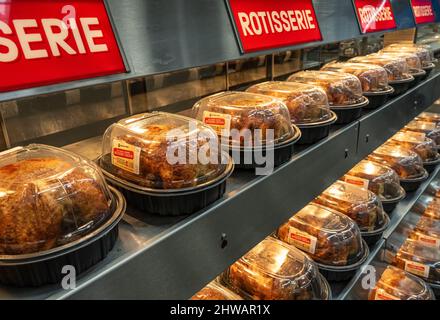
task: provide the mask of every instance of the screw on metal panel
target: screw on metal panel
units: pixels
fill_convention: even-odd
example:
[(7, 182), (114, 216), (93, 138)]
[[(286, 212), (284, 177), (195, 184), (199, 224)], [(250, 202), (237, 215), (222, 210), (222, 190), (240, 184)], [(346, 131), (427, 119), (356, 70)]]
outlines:
[(224, 249), (228, 244), (227, 235), (224, 233), (222, 233), (221, 238), (221, 249)]
[(369, 141), (370, 135), (368, 134), (366, 134), (365, 139), (366, 143), (370, 142)]
[(348, 158), (349, 153), (349, 149), (345, 149), (345, 152), (344, 157), (347, 158)]

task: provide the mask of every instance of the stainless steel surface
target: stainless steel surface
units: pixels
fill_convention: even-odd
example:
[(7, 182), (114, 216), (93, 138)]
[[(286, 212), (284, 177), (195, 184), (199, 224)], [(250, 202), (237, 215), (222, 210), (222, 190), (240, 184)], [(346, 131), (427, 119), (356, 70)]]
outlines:
[[(272, 53), (270, 50), (245, 55), (241, 55), (226, 8), (224, 1), (214, 0), (194, 0), (190, 1), (176, 0), (168, 0), (165, 9), (162, 1), (156, 0), (108, 0), (108, 6), (130, 70), (128, 73), (22, 90), (0, 94), (0, 101), (14, 100), (20, 98), (56, 92), (100, 84), (142, 77), (150, 75), (217, 63)], [(351, 0), (314, 0), (315, 9), (324, 41), (316, 43), (310, 43), (284, 48), (292, 50), (314, 46), (359, 37), (360, 34)], [(399, 8), (403, 6), (405, 12), (410, 2), (402, 0), (395, 0)], [(399, 27), (409, 27), (406, 23)]]

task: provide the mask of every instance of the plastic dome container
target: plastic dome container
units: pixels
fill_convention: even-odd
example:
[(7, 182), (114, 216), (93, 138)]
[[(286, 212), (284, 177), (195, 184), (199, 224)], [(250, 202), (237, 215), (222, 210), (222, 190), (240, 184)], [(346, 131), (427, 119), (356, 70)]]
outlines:
[(193, 119), (169, 113), (155, 112), (136, 115), (119, 121), (108, 128), (104, 135), (102, 145), (102, 155), (98, 161), (108, 181), (122, 192), (130, 203), (142, 210), (153, 214), (166, 215), (179, 215), (190, 214), (201, 209), (221, 197), (225, 190), (226, 179), (233, 171), (233, 162), (227, 153), (221, 151), (217, 135), (212, 129)]
[(435, 123), (437, 127), (440, 123), (440, 113), (427, 112), (423, 112), (416, 117), (415, 120), (429, 122)]
[(330, 125), (336, 121), (337, 117), (335, 113), (330, 110), (326, 93), (321, 87), (307, 84), (290, 82), (271, 81), (254, 85), (247, 89), (248, 92), (272, 96), (281, 100), (285, 103), (289, 110), (292, 122), (299, 127), (302, 133), (301, 139), (298, 143), (306, 144), (315, 142), (325, 137), (329, 134)]
[[(286, 105), (280, 100), (270, 96), (245, 92), (236, 92), (232, 91), (219, 93), (205, 98), (197, 102), (192, 109), (193, 117), (213, 127), (222, 139), (222, 145), (230, 150), (240, 150), (240, 159), (234, 158), (237, 168), (253, 168), (257, 166), (254, 157), (254, 151), (265, 147), (274, 149), (275, 156), (274, 160), (276, 166), (290, 159), (293, 153), (294, 144), (299, 140), (301, 133), (297, 126), (291, 124), (290, 113)], [(245, 163), (248, 157), (252, 159), (251, 163)]]
[(362, 63), (372, 64), (380, 66), (387, 70), (389, 83), (395, 90), (393, 95), (398, 95), (404, 92), (409, 88), (410, 82), (414, 81), (414, 77), (409, 74), (409, 66), (404, 58), (394, 57), (385, 56), (377, 54), (369, 54), (371, 55), (357, 57), (350, 59), (349, 62)]
[(428, 216), (422, 216), (408, 237), (411, 239), (417, 240), (427, 246), (432, 246), (440, 250), (440, 220), (433, 219)]
[(312, 259), (316, 261), (323, 275), (329, 280), (341, 281), (350, 278), (362, 264), (369, 254), (368, 246), (362, 238), (359, 228), (353, 220), (343, 214), (331, 209), (313, 203), (308, 205), (298, 212), (277, 230), (277, 237), (284, 242), (291, 244), (308, 253)]
[(363, 95), (361, 82), (357, 77), (351, 74), (329, 71), (301, 71), (290, 76), (287, 80), (289, 82), (300, 82), (320, 86), (325, 90), (332, 110), (337, 114), (338, 117), (337, 124), (348, 123), (355, 120), (361, 116), (361, 108), (368, 105), (368, 99)]
[(216, 281), (213, 281), (193, 296), (190, 300), (212, 300), (210, 301), (219, 300), (244, 300), (240, 296), (231, 291)]
[(375, 288), (369, 293), (369, 300), (435, 300), (435, 297), (430, 287), (422, 280), (402, 270), (392, 266), (387, 266), (383, 272), (380, 279), (377, 282)]
[(418, 188), (422, 182), (428, 178), (428, 173), (423, 167), (422, 159), (414, 152), (400, 146), (387, 143), (373, 151), (374, 152), (368, 156), (368, 159), (391, 167), (399, 176), (400, 182), (403, 188), (407, 191), (412, 191)]
[(416, 132), (423, 133), (427, 136), (426, 137), (431, 139), (435, 142), (438, 147), (440, 147), (440, 129), (435, 122), (422, 121), (418, 120), (412, 120), (408, 125), (404, 127), (403, 131), (412, 131)]
[(417, 84), (426, 77), (426, 72), (427, 71), (423, 70), (421, 62), (417, 54), (409, 52), (401, 51), (389, 51), (385, 49), (380, 51), (380, 55), (386, 57), (394, 58), (396, 57), (405, 59), (408, 65), (409, 69), (409, 74), (415, 78), (415, 81), (411, 82), (411, 86), (415, 86)]
[(392, 264), (425, 280), (430, 284), (439, 285), (440, 283), (440, 249), (431, 246), (427, 246), (423, 243), (412, 239), (407, 239), (397, 252)]
[(376, 195), (367, 189), (341, 181), (337, 181), (316, 198), (314, 202), (342, 213), (354, 220), (358, 226), (365, 241), (370, 245), (374, 244), (381, 238), (383, 233), (389, 225), (389, 219), (383, 210), (381, 202)]
[(345, 182), (360, 186), (364, 188), (367, 188), (378, 196), (382, 203), (384, 210), (388, 212), (393, 211), (398, 202), (404, 198), (406, 194), (404, 189), (400, 185), (399, 177), (395, 171), (389, 167), (369, 160), (363, 160), (354, 167), (342, 178)]
[(410, 150), (418, 154), (422, 160), (425, 168), (428, 172), (432, 172), (440, 162), (440, 156), (437, 150), (437, 146), (433, 140), (425, 137), (427, 136), (423, 133), (408, 131), (400, 131), (389, 140), (390, 143), (394, 143), (405, 148)]
[(314, 262), (299, 250), (280, 241), (271, 237), (265, 239), (225, 271), (221, 277), (221, 281), (225, 283), (230, 289), (246, 299), (261, 300), (327, 300), (331, 299), (331, 293), (329, 285), (319, 272)]
[(428, 47), (421, 45), (414, 44), (410, 44), (404, 43), (406, 44), (393, 44), (385, 48), (385, 50), (390, 51), (404, 52), (415, 53), (419, 58), (421, 62), (423, 68), (427, 73), (426, 77), (433, 70), (435, 66), (433, 62), (433, 55), (432, 51), (428, 49)]
[(431, 200), (427, 206), (423, 213), (423, 215), (432, 219), (440, 220), (440, 198), (438, 198), (439, 194), (439, 192), (437, 189), (437, 193), (436, 197)]
[(94, 163), (74, 154), (61, 149), (44, 145), (33, 144), (28, 146), (11, 149), (0, 154), (0, 207), (0, 282), (21, 286), (37, 286), (47, 283), (54, 283), (60, 281), (62, 275), (60, 261), (71, 262), (79, 273), (104, 258), (113, 246), (117, 236), (117, 226), (125, 208), (125, 201), (119, 193), (109, 189), (101, 172)]
[(372, 64), (352, 63), (347, 62), (345, 63), (330, 63), (324, 66), (321, 70), (330, 71), (348, 73), (352, 74), (359, 78), (362, 86), (363, 93), (369, 100), (369, 104), (365, 108), (372, 109), (377, 108), (386, 102), (388, 95), (392, 94), (394, 90), (388, 83), (388, 76), (387, 72), (383, 67)]

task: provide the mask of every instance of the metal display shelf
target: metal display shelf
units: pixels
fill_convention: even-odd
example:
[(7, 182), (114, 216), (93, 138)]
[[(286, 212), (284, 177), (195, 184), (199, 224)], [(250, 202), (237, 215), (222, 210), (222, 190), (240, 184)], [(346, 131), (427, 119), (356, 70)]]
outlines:
[[(309, 147), (298, 148), (293, 158), (267, 176), (254, 176), (253, 171), (236, 171), (229, 180), (225, 196), (214, 204), (199, 213), (186, 218), (166, 218), (151, 216), (129, 208), (127, 214), (120, 226), (120, 237), (113, 250), (106, 259), (79, 277), (75, 289), (66, 291), (57, 286), (48, 286), (40, 288), (22, 288), (0, 287), (0, 298), (67, 299), (129, 298), (138, 299), (187, 299), (279, 226), (367, 155), (376, 146), (384, 142), (398, 129), (402, 127), (418, 113), (429, 107), (440, 94), (434, 87), (438, 85), (440, 74), (435, 72), (429, 79), (377, 110), (346, 126), (334, 126), (329, 137)], [(69, 146), (73, 150), (93, 158), (99, 150), (100, 137)], [(427, 93), (414, 110), (410, 100)], [(367, 131), (370, 135), (369, 143), (364, 143), (364, 135)]]
[[(166, 0), (166, 9), (162, 0), (106, 0), (109, 13), (130, 71), (126, 73), (47, 86), (4, 93), (0, 93), (0, 102), (22, 98), (135, 78), (161, 73), (179, 70), (265, 54), (272, 54), (275, 50), (256, 52), (242, 55), (240, 51), (226, 7), (224, 0), (193, 0), (189, 1), (175, 0)], [(319, 42), (309, 43), (278, 49), (281, 50), (293, 50), (327, 44), (359, 37), (361, 36), (353, 5), (352, 0), (315, 0), (313, 1), (323, 40)], [(392, 5), (395, 13), (398, 29), (405, 29), (414, 27), (411, 8), (408, 0), (393, 0)]]

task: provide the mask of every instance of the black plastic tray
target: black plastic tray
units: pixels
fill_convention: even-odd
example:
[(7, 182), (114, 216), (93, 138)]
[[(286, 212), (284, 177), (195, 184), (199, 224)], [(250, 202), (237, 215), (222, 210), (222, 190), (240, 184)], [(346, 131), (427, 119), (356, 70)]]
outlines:
[(389, 226), (390, 220), (388, 216), (389, 215), (385, 215), (385, 221), (384, 225), (380, 228), (376, 230), (369, 232), (361, 232), (362, 238), (364, 239), (368, 246), (372, 246), (376, 244), (378, 241), (382, 239), (383, 234)]
[(361, 117), (362, 113), (362, 108), (365, 108), (369, 103), (369, 102), (368, 98), (364, 97), (363, 101), (357, 104), (353, 105), (342, 106), (332, 105), (330, 106), (331, 110), (335, 112), (337, 116), (337, 120), (334, 124), (347, 124), (352, 122), (356, 120)]
[(369, 104), (363, 108), (368, 109), (375, 109), (385, 104), (388, 100), (390, 95), (394, 94), (394, 88), (390, 86), (388, 86), (390, 87), (386, 90), (378, 92), (365, 92), (364, 95), (368, 98), (369, 102)]
[(367, 243), (363, 240), (364, 246), (364, 250), (365, 248), (364, 254), (360, 260), (355, 263), (351, 265), (345, 266), (330, 266), (326, 265), (316, 262), (317, 265), (322, 275), (330, 282), (339, 282), (346, 281), (352, 278), (367, 259), (369, 255), (369, 248)]
[(428, 173), (432, 173), (436, 168), (440, 162), (440, 156), (439, 154), (436, 160), (428, 161), (424, 162), (423, 165), (425, 169)]
[(118, 225), (125, 211), (126, 206), (126, 202), (121, 193), (111, 187), (110, 188), (114, 204), (112, 217), (95, 230), (83, 237), (71, 243), (47, 251), (29, 254), (17, 255), (8, 255), (0, 256), (0, 283), (6, 285), (22, 287), (36, 287), (48, 284), (60, 283), (65, 275), (62, 272), (64, 266), (73, 266), (77, 275), (78, 275), (104, 259), (113, 247), (118, 237)]
[(411, 88), (419, 84), (422, 80), (426, 78), (426, 71), (424, 70), (419, 70), (411, 72), (411, 74), (414, 78), (415, 79), (414, 81), (410, 83), (410, 88)]
[(297, 124), (297, 125), (301, 131), (301, 137), (298, 141), (297, 144), (303, 145), (308, 144), (312, 144), (328, 136), (329, 134), (331, 125), (337, 121), (337, 115), (332, 111), (332, 115), (331, 119), (323, 122), (310, 124)]
[(428, 66), (424, 67), (421, 68), (426, 72), (425, 76), (423, 76), (421, 80), (424, 80), (429, 77), (429, 76), (435, 67), (435, 65), (436, 64), (432, 63)]
[(424, 172), (423, 176), (413, 179), (401, 179), (400, 181), (401, 185), (405, 190), (407, 192), (411, 192), (417, 190), (422, 183), (427, 179), (429, 175), (427, 171), (425, 169)]
[(413, 76), (411, 76), (411, 77), (407, 79), (390, 81), (389, 84), (391, 86), (394, 88), (394, 93), (391, 94), (391, 97), (394, 97), (402, 94), (407, 91), (410, 87), (411, 82), (412, 82), (415, 80)]
[[(274, 156), (273, 162), (273, 167), (276, 167), (288, 161), (292, 158), (294, 151), (294, 145), (301, 139), (302, 133), (299, 128), (295, 125), (293, 125), (295, 132), (294, 136), (287, 141), (281, 144), (276, 145), (272, 148), (268, 148), (267, 150), (263, 147), (262, 149), (250, 148), (235, 148), (233, 147), (229, 148), (229, 154), (233, 157), (236, 169), (252, 170), (259, 167), (263, 167), (268, 164), (259, 165), (255, 158), (255, 151), (258, 150), (264, 158), (267, 152), (273, 152)], [(251, 159), (250, 163), (245, 164), (245, 159)]]
[[(173, 216), (190, 215), (206, 207), (221, 198), (226, 190), (226, 180), (232, 173), (234, 169), (233, 159), (229, 159), (229, 162), (223, 174), (213, 181), (197, 187), (191, 188), (171, 190), (163, 190), (144, 188), (136, 186), (117, 177), (110, 173), (101, 166), (101, 169), (108, 183), (119, 190), (126, 198), (128, 204), (142, 211), (161, 216)], [(98, 163), (101, 161), (101, 157), (97, 159)]]
[(402, 195), (396, 198), (392, 199), (381, 200), (384, 211), (390, 216), (391, 216), (391, 214), (396, 207), (398, 203), (406, 197), (406, 193), (404, 189), (402, 188), (403, 193), (402, 194)]

